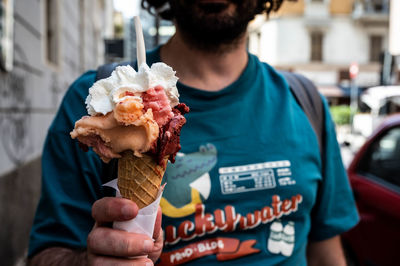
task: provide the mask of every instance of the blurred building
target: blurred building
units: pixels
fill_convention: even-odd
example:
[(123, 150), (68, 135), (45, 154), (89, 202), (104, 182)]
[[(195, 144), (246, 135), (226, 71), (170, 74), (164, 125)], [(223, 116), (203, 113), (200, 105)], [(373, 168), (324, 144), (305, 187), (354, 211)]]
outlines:
[(46, 133), (62, 98), (70, 83), (86, 70), (95, 68), (104, 61), (104, 38), (113, 34), (113, 11), (112, 1), (104, 0), (49, 0), (35, 1), (25, 0), (13, 1), (9, 0), (0, 2), (0, 113), (0, 218), (2, 226), (0, 233), (0, 265), (23, 265), (22, 259), (26, 251), (29, 231), (40, 191), (40, 158)]
[(125, 20), (123, 14), (119, 11), (113, 11), (113, 24), (114, 34), (108, 36), (104, 39), (105, 49), (105, 63), (116, 62), (121, 61), (124, 57), (124, 46), (125, 40), (124, 42)]
[[(175, 32), (175, 28), (171, 21), (163, 20), (149, 13), (145, 10), (141, 9), (139, 13), (143, 30), (143, 35), (145, 43), (146, 50), (150, 50), (161, 44), (164, 44)], [(134, 22), (133, 18), (126, 20), (125, 24), (124, 39), (125, 43), (124, 48), (125, 55), (123, 60), (132, 62), (136, 60), (136, 34), (135, 29)]]
[(362, 88), (381, 84), (382, 57), (388, 48), (389, 22), (389, 0), (299, 0), (295, 2), (284, 2), (282, 7), (276, 15), (271, 16), (268, 20), (260, 16), (250, 25), (249, 46), (250, 51), (259, 55), (261, 59), (278, 68), (301, 73), (313, 80), (325, 94), (330, 95), (337, 99), (345, 94), (350, 85), (349, 67), (354, 61), (359, 67), (359, 73), (356, 80), (358, 86)]

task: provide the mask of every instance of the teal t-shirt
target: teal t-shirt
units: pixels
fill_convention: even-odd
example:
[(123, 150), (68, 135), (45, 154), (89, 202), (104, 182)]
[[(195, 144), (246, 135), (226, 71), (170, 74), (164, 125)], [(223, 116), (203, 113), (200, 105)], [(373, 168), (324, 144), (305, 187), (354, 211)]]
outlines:
[[(163, 180), (166, 185), (161, 203), (165, 236), (164, 250), (159, 262), (164, 265), (186, 263), (209, 264), (226, 263), (231, 264), (306, 265), (306, 247), (308, 241), (327, 239), (348, 230), (358, 222), (358, 216), (345, 171), (343, 167), (332, 121), (325, 100), (325, 152), (322, 164), (316, 136), (307, 118), (291, 93), (285, 80), (271, 67), (250, 54), (248, 64), (238, 81), (218, 92), (201, 91), (178, 83), (180, 101), (188, 105), (191, 110), (186, 116), (187, 122), (181, 133), (182, 148), (174, 164), (169, 164)], [(83, 249), (86, 245), (86, 237), (94, 224), (90, 215), (93, 202), (102, 197), (101, 174), (104, 165), (92, 150), (85, 154), (69, 136), (75, 121), (86, 114), (84, 102), (89, 88), (95, 80), (96, 71), (86, 73), (75, 82), (68, 91), (48, 134), (43, 155), (43, 184), (42, 195), (32, 229), (29, 256), (53, 244)], [(147, 54), (148, 64), (159, 61), (159, 48)]]

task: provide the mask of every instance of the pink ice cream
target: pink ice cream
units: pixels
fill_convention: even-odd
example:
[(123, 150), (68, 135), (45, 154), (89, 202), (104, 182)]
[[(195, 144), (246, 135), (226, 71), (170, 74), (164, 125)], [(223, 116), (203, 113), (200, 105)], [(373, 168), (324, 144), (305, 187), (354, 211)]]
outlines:
[(146, 152), (153, 153), (155, 157), (161, 164), (163, 157), (168, 156), (174, 161), (175, 154), (180, 150), (179, 137), (181, 128), (186, 121), (183, 115), (190, 110), (187, 106), (178, 102), (178, 96), (175, 73), (171, 68), (161, 62), (153, 65), (151, 69), (146, 66), (139, 68), (139, 72), (134, 71), (130, 66), (118, 67), (109, 78), (96, 82), (89, 91), (90, 93), (86, 101), (89, 114), (76, 122), (74, 130), (70, 133), (72, 138), (77, 139), (85, 150), (89, 145), (97, 153), (104, 162), (108, 162), (113, 158), (120, 158), (123, 151), (132, 150), (137, 157)]

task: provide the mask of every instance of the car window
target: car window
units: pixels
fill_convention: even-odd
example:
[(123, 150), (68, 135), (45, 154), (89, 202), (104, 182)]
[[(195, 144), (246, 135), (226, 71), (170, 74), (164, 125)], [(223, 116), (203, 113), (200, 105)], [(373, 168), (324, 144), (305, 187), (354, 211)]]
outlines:
[(362, 160), (360, 166), (360, 171), (364, 174), (371, 175), (382, 179), (398, 186), (400, 186), (400, 127), (396, 127), (391, 129), (378, 139), (373, 142), (370, 147), (365, 156)]
[(400, 112), (400, 97), (393, 97), (388, 99), (387, 100), (387, 101), (380, 107), (378, 112), (380, 116), (381, 115), (387, 115), (395, 113)]

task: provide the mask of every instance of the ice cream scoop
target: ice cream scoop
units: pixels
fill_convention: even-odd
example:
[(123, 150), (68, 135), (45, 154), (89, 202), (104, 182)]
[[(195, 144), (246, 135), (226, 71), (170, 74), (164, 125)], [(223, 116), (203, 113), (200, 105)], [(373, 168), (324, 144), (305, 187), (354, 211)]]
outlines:
[(172, 111), (179, 103), (179, 96), (176, 86), (177, 78), (172, 68), (163, 63), (156, 63), (150, 68), (143, 64), (137, 73), (131, 66), (121, 66), (116, 68), (108, 78), (97, 81), (89, 90), (89, 94), (86, 100), (87, 109), (89, 114), (76, 122), (75, 127), (71, 134), (71, 138), (76, 138), (84, 145), (91, 146), (104, 162), (108, 162), (113, 158), (121, 158), (120, 152), (131, 149), (138, 158), (142, 154), (151, 150), (156, 153), (157, 140), (161, 130), (176, 114)]
[(165, 171), (168, 159), (173, 163), (176, 154), (180, 149), (180, 131), (186, 120), (183, 115), (190, 110), (185, 104), (179, 102), (179, 96), (176, 84), (178, 80), (173, 69), (164, 63), (160, 62), (154, 64), (150, 67), (146, 65), (143, 37), (139, 18), (135, 16), (135, 23), (138, 45), (138, 72), (130, 66), (119, 66), (112, 72), (110, 77), (97, 81), (90, 89), (86, 101), (86, 107), (89, 115), (82, 118), (75, 123), (75, 128), (70, 134), (73, 139), (78, 139), (80, 146), (87, 150), (90, 146), (106, 164), (113, 158), (119, 158), (118, 165), (118, 187), (123, 197), (133, 200), (141, 208), (151, 204), (159, 193), (161, 181)]
[[(151, 191), (152, 195), (146, 195), (146, 203), (150, 199), (154, 199), (164, 173), (168, 158), (173, 163), (176, 154), (180, 148), (180, 131), (186, 120), (183, 115), (189, 111), (188, 107), (178, 101), (179, 97), (176, 87), (177, 78), (173, 69), (163, 63), (156, 63), (150, 68), (145, 65), (140, 66), (138, 73), (131, 66), (122, 66), (115, 69), (109, 78), (97, 81), (89, 90), (89, 94), (86, 100), (87, 108), (89, 115), (82, 118), (76, 122), (74, 130), (70, 133), (72, 138), (77, 139), (84, 148), (92, 147), (102, 160), (107, 163), (113, 158), (119, 158), (118, 181), (122, 195), (135, 201), (140, 207), (144, 207), (142, 198), (138, 198), (138, 187), (141, 187), (140, 191)], [(157, 189), (142, 187), (146, 184), (157, 184)], [(142, 186), (143, 180), (147, 180)]]

